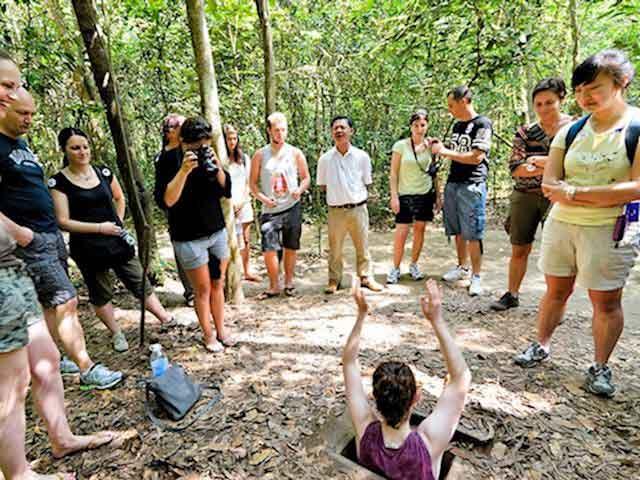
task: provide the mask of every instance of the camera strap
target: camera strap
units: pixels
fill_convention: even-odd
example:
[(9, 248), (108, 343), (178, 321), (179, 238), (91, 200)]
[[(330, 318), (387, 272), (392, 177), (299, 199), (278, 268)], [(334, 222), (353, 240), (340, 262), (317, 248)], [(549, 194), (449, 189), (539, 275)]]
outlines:
[(423, 165), (419, 160), (416, 152), (414, 143), (412, 137), (409, 137), (410, 141), (411, 147), (416, 163), (426, 176), (431, 176), (431, 169), (434, 164), (434, 156), (429, 152), (430, 159), (429, 165)]
[(112, 213), (114, 217), (114, 223), (119, 226), (123, 227), (122, 221), (118, 215), (113, 201), (113, 194), (110, 188), (108, 188), (106, 179), (98, 167), (92, 166), (99, 180), (100, 185), (102, 189), (107, 196)]

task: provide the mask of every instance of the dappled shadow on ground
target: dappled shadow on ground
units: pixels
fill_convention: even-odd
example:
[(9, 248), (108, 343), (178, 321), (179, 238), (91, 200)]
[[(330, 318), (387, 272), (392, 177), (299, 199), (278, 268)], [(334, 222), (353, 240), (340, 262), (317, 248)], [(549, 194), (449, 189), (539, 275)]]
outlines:
[[(301, 253), (299, 296), (258, 302), (253, 298), (265, 285), (248, 285), (246, 304), (227, 308), (228, 323), (241, 339), (239, 346), (219, 355), (207, 354), (200, 345), (200, 333), (191, 310), (172, 306), (184, 326), (162, 335), (153, 317), (148, 317), (148, 343), (159, 341), (167, 348), (170, 359), (183, 365), (200, 383), (219, 382), (225, 397), (211, 412), (182, 434), (159, 431), (144, 418), (142, 379), (149, 373), (147, 348), (137, 349), (138, 318), (131, 296), (118, 295), (122, 321), (132, 348), (124, 354), (113, 353), (105, 330), (86, 307), (86, 299), (81, 298), (82, 316), (90, 351), (95, 359), (127, 372), (126, 384), (110, 392), (81, 391), (76, 377), (65, 379), (67, 407), (71, 425), (80, 434), (98, 429), (136, 430), (138, 434), (116, 450), (106, 448), (54, 463), (43, 426), (29, 406), (27, 451), (39, 470), (76, 469), (82, 478), (102, 479), (247, 478), (345, 478), (328, 458), (319, 434), (332, 419), (346, 410), (339, 354), (354, 321), (354, 308), (346, 289), (329, 298), (321, 293), (326, 279), (326, 259), (317, 256), (317, 246)], [(486, 449), (463, 444), (454, 445), (455, 453), (474, 465), (484, 478), (509, 479), (637, 478), (640, 465), (640, 381), (638, 377), (640, 341), (637, 321), (630, 321), (611, 362), (620, 392), (614, 400), (597, 399), (579, 388), (593, 352), (589, 314), (582, 309), (571, 310), (554, 339), (552, 360), (539, 369), (522, 370), (512, 364), (511, 357), (532, 340), (540, 278), (533, 275), (524, 306), (512, 312), (496, 314), (488, 306), (498, 291), (471, 300), (463, 289), (445, 287), (445, 317), (463, 347), (473, 375), (473, 385), (463, 423), (473, 428), (489, 426), (495, 430), (494, 444)], [(401, 358), (412, 365), (423, 390), (422, 410), (430, 411), (441, 389), (445, 371), (431, 328), (420, 318), (417, 298), (421, 285), (406, 280), (369, 297), (373, 311), (364, 328), (360, 361), (369, 386), (372, 371), (383, 358)], [(388, 264), (390, 252), (389, 234), (373, 235), (375, 269), (381, 274)], [(447, 268), (442, 240), (431, 249), (442, 253), (426, 262), (427, 271), (437, 277)], [(175, 305), (180, 298), (160, 292)], [(498, 260), (487, 269), (499, 270)]]

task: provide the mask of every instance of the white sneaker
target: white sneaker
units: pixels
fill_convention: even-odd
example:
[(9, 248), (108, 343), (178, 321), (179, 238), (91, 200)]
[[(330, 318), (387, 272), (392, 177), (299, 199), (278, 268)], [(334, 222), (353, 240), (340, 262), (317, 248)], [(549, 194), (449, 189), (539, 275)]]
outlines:
[(483, 293), (483, 289), (481, 283), (481, 279), (479, 275), (472, 275), (469, 288), (469, 295), (471, 296), (475, 296), (482, 295)]
[(459, 265), (444, 274), (442, 277), (443, 280), (449, 282), (456, 282), (460, 280), (469, 278), (470, 273), (468, 269)]
[(128, 350), (129, 346), (125, 336), (123, 332), (119, 331), (112, 336), (113, 347), (116, 352), (123, 352)]
[(418, 281), (424, 279), (425, 275), (420, 271), (416, 263), (411, 263), (409, 269), (410, 274), (412, 278), (414, 281)]
[(395, 267), (393, 267), (389, 273), (388, 273), (386, 281), (387, 284), (397, 284), (399, 280), (400, 274), (400, 269)]

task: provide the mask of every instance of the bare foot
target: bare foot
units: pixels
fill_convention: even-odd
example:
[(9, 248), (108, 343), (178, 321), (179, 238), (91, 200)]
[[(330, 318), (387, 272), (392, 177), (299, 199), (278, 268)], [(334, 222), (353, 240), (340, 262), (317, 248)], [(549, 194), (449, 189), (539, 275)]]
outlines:
[(252, 273), (249, 273), (244, 276), (244, 280), (246, 281), (253, 282), (260, 282), (262, 278)]
[(105, 431), (91, 435), (83, 436), (77, 435), (63, 446), (53, 446), (52, 451), (54, 458), (59, 459), (65, 456), (87, 450), (95, 449), (108, 444), (113, 441), (116, 436), (115, 432)]

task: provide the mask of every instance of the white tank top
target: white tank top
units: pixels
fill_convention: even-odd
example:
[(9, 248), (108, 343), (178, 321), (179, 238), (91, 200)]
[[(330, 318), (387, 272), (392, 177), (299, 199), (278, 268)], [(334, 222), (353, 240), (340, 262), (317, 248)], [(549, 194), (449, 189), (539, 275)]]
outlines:
[(295, 149), (290, 145), (285, 143), (278, 153), (274, 156), (270, 144), (262, 148), (262, 157), (260, 177), (261, 185), (261, 192), (276, 201), (276, 206), (272, 208), (263, 205), (261, 210), (265, 213), (278, 213), (287, 210), (296, 204), (300, 200), (292, 198), (291, 191), (299, 188), (297, 163), (294, 155)]

